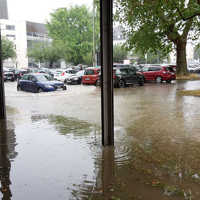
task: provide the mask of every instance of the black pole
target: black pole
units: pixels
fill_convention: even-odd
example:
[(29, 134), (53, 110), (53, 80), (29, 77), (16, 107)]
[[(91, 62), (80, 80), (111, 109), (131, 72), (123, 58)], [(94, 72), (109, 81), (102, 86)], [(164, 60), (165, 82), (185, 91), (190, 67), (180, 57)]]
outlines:
[(2, 46), (1, 31), (1, 26), (0, 28), (0, 119), (6, 119), (6, 115), (5, 100), (4, 84), (3, 74), (3, 70), (2, 57)]
[(102, 121), (102, 144), (105, 146), (110, 145), (114, 145), (114, 125), (113, 92), (113, 0), (101, 0), (100, 3), (100, 10), (101, 16), (100, 14), (101, 22), (101, 79), (102, 77), (101, 86), (102, 95), (101, 101)]

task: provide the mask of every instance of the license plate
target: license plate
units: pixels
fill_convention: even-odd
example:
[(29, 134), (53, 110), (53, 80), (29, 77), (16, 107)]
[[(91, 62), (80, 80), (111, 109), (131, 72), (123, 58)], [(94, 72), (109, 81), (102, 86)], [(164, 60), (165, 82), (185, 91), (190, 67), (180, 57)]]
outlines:
[(85, 78), (85, 80), (90, 80), (90, 78)]

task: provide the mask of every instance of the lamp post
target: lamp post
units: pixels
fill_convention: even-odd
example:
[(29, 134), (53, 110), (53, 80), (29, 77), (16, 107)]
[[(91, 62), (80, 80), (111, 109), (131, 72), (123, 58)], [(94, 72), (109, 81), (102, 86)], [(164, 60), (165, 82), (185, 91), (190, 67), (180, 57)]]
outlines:
[(2, 53), (2, 46), (1, 31), (1, 23), (0, 25), (0, 119), (6, 119), (6, 115), (5, 100), (4, 84), (3, 73), (3, 68)]

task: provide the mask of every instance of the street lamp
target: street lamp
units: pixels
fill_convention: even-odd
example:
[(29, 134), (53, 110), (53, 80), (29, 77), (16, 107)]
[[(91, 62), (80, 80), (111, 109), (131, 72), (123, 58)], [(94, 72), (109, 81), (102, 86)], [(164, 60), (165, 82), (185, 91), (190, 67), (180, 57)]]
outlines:
[(6, 119), (6, 115), (5, 100), (4, 84), (3, 72), (3, 68), (2, 55), (2, 46), (1, 31), (1, 23), (0, 25), (0, 119)]

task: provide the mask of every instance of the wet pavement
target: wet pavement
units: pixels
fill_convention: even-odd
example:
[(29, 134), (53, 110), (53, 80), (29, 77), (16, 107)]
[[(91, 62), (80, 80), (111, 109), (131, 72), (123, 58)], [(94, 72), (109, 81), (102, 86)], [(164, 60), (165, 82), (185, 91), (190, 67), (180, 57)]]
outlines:
[(7, 123), (0, 121), (0, 151), (0, 175), (1, 189), (0, 198), (7, 200), (11, 199), (16, 200), (93, 200), (166, 200), (170, 199), (179, 200), (200, 200), (200, 186), (200, 118), (199, 114), (200, 106), (198, 97), (183, 97), (176, 94), (179, 89), (200, 89), (200, 81), (179, 81), (178, 83), (166, 84), (147, 84), (143, 87), (133, 87), (114, 90), (115, 114), (115, 148), (110, 147), (102, 148), (101, 143), (100, 114), (100, 89), (93, 86), (69, 86), (67, 91), (58, 91), (50, 93), (41, 93), (37, 94), (20, 91), (16, 92), (16, 83), (5, 83), (7, 111), (8, 118)]

